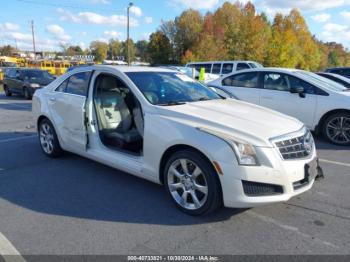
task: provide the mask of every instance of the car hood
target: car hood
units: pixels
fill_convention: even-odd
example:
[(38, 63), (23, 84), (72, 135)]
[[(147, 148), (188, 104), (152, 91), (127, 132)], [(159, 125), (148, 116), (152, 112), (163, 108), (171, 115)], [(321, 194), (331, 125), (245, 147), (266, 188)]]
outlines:
[(269, 109), (241, 101), (230, 99), (224, 100), (213, 100), (188, 103), (174, 106), (158, 107), (159, 114), (178, 122), (190, 125), (197, 128), (201, 128), (221, 133), (230, 137), (246, 141), (256, 146), (271, 147), (270, 139), (276, 137), (294, 132), (303, 128), (303, 123), (293, 118)]

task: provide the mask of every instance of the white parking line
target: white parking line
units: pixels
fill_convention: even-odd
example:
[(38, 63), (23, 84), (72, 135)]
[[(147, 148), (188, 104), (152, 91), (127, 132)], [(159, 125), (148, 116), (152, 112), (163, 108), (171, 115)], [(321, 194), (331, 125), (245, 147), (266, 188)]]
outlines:
[(36, 135), (28, 135), (30, 136), (25, 136), (12, 138), (0, 140), (0, 144), (3, 143), (9, 142), (22, 140), (29, 139), (36, 137), (38, 136)]
[(3, 256), (4, 260), (8, 262), (24, 262), (26, 261), (21, 255), (19, 252), (7, 238), (0, 232), (0, 255)]
[(345, 163), (341, 162), (333, 161), (325, 159), (319, 159), (320, 162), (328, 163), (330, 164), (339, 165), (343, 166), (350, 167), (350, 164), (349, 163)]

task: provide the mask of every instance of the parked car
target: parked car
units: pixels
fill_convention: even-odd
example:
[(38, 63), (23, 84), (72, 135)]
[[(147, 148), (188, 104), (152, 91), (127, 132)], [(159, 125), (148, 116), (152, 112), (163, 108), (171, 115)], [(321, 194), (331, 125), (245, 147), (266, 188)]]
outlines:
[[(199, 79), (199, 71), (190, 67), (174, 66), (161, 66), (161, 68), (165, 68), (181, 72), (182, 73), (187, 75), (188, 76), (197, 80)], [(218, 78), (219, 78), (219, 76), (214, 74), (206, 73), (205, 72), (204, 81), (206, 83), (212, 81)], [(192, 71), (195, 70), (194, 72)]]
[(208, 83), (209, 86), (218, 87), (228, 92), (238, 99), (269, 108), (296, 118), (303, 122), (308, 128), (318, 133), (322, 133), (330, 142), (340, 145), (350, 145), (350, 93), (348, 89), (330, 80), (310, 72), (294, 69), (272, 68), (258, 68), (235, 73), (221, 78), (212, 82)]
[(327, 68), (325, 71), (325, 72), (330, 73), (337, 74), (343, 76), (347, 78), (350, 78), (350, 67), (336, 67), (332, 68)]
[(209, 74), (212, 74), (221, 76), (229, 74), (238, 71), (253, 68), (259, 68), (263, 67), (262, 65), (256, 62), (252, 61), (210, 61), (206, 62), (192, 62), (187, 64), (186, 67), (195, 68), (198, 72), (201, 68), (205, 68), (205, 72)]
[(4, 90), (6, 96), (10, 96), (13, 94), (18, 94), (22, 95), (27, 99), (31, 99), (35, 91), (47, 85), (52, 82), (55, 78), (46, 71), (38, 69), (18, 68), (8, 68), (5, 72), (3, 83)]
[(331, 80), (337, 82), (337, 83), (342, 85), (347, 88), (350, 89), (350, 79), (337, 74), (322, 72), (321, 72), (316, 73), (316, 74)]
[(74, 70), (57, 79), (46, 87), (36, 92), (33, 99), (33, 111), (39, 134), (39, 142), (44, 153), (50, 157), (59, 157), (64, 150), (72, 152), (157, 183), (163, 184), (168, 194), (178, 208), (191, 215), (198, 215), (214, 211), (223, 204), (227, 207), (251, 207), (269, 203), (285, 201), (310, 189), (319, 170), (315, 146), (311, 133), (300, 121), (271, 110), (233, 99), (223, 99), (210, 89), (187, 76), (176, 71), (158, 68), (138, 67), (91, 66)]

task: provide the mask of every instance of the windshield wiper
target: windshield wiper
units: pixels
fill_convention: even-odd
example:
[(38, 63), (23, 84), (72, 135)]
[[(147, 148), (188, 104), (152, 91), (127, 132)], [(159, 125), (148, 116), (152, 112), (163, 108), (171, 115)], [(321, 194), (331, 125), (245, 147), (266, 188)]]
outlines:
[(168, 106), (181, 105), (186, 104), (186, 102), (176, 101), (170, 101), (166, 103), (157, 104), (160, 106)]

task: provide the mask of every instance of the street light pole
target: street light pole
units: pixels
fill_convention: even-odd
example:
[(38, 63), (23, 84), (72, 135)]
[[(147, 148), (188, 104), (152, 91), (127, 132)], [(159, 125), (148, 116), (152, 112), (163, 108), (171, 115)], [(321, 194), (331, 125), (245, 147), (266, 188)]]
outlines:
[(130, 58), (130, 47), (129, 34), (130, 28), (129, 30), (130, 26), (130, 8), (134, 5), (132, 4), (134, 3), (130, 2), (127, 8), (127, 49), (128, 61), (128, 65), (129, 67), (131, 63)]
[(32, 37), (33, 46), (34, 56), (34, 61), (36, 61), (36, 48), (35, 41), (34, 26), (34, 22), (32, 19), (31, 23)]

